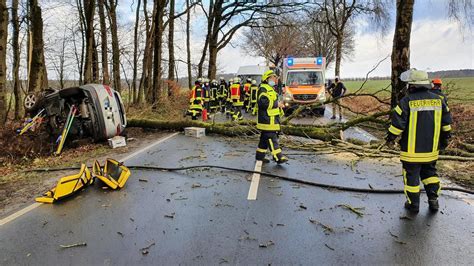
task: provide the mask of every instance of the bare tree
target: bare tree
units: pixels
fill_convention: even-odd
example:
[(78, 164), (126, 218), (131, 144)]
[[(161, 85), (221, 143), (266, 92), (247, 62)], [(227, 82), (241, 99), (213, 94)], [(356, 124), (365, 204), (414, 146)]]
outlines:
[(384, 1), (358, 0), (347, 1), (345, 0), (325, 0), (319, 4), (323, 15), (321, 22), (327, 23), (329, 31), (336, 39), (335, 71), (336, 76), (340, 76), (340, 67), (343, 54), (343, 45), (347, 31), (347, 27), (349, 27), (352, 21), (356, 16), (361, 14), (370, 15), (375, 22), (374, 25), (380, 28), (382, 31), (386, 29), (386, 23), (388, 20), (388, 15)]
[[(175, 14), (175, 0), (169, 0), (169, 4), (170, 8), (169, 10), (168, 29), (168, 55), (169, 53), (168, 62), (168, 80), (172, 82), (175, 78), (175, 57), (174, 52), (175, 54), (174, 45), (174, 32), (175, 26), (174, 28)], [(172, 85), (173, 84), (169, 83), (168, 90), (168, 96), (171, 96), (172, 90)]]
[[(396, 4), (396, 22), (393, 43), (392, 54), (391, 58), (392, 62), (391, 83), (392, 87), (391, 100), (391, 105), (394, 109), (402, 97), (406, 94), (405, 87), (406, 84), (399, 79), (400, 74), (410, 68), (410, 38), (413, 19), (414, 0), (397, 0)], [(468, 28), (471, 29), (473, 18), (473, 7), (472, 0), (448, 0), (447, 3), (448, 17), (449, 17), (457, 21), (463, 26), (463, 24), (467, 24)]]
[(134, 48), (133, 55), (133, 66), (132, 87), (132, 98), (134, 103), (136, 103), (138, 98), (137, 85), (138, 62), (138, 49), (139, 45), (138, 40), (138, 34), (140, 23), (140, 12), (141, 0), (138, 0), (136, 10), (136, 12), (134, 30), (134, 45), (133, 50)]
[(28, 91), (31, 92), (39, 91), (48, 87), (47, 71), (46, 71), (44, 51), (43, 28), (42, 10), (39, 5), (37, 0), (29, 0), (29, 15), (30, 35), (31, 33), (30, 42), (31, 52), (29, 60), (29, 74), (29, 79)]
[(100, 24), (101, 45), (102, 77), (102, 83), (105, 84), (109, 85), (110, 84), (110, 80), (108, 62), (107, 29), (106, 19), (104, 10), (105, 6), (104, 1), (106, 0), (98, 0), (98, 12)]
[[(298, 8), (304, 4), (290, 1), (271, 1), (266, 3), (262, 2), (242, 1), (234, 1), (216, 0), (215, 2), (211, 1), (207, 12), (201, 4), (201, 6), (206, 16), (208, 23), (208, 27), (204, 49), (205, 51), (208, 46), (209, 58), (208, 77), (215, 78), (217, 70), (217, 58), (218, 52), (227, 46), (239, 30), (243, 28), (258, 25), (258, 22), (272, 17), (281, 16), (291, 12), (296, 12), (300, 10)], [(199, 74), (202, 74), (202, 65), (205, 58), (205, 54), (202, 55), (199, 65)]]
[(117, 25), (116, 10), (118, 2), (117, 0), (109, 0), (109, 3), (106, 2), (105, 1), (109, 16), (109, 22), (111, 30), (112, 44), (112, 65), (113, 69), (114, 89), (121, 93), (121, 88), (120, 65), (120, 50), (117, 30), (118, 26)]
[(404, 96), (404, 90), (405, 84), (399, 80), (399, 77), (402, 72), (410, 68), (410, 39), (413, 16), (414, 0), (397, 0), (397, 6), (396, 23), (393, 41), (392, 56), (391, 55), (392, 65), (391, 77), (392, 87), (391, 105), (393, 108), (397, 105), (399, 100)]
[(282, 25), (278, 20), (270, 18), (255, 26), (253, 26), (243, 33), (244, 37), (240, 47), (248, 54), (254, 56), (263, 56), (267, 61), (275, 66), (279, 66), (283, 59), (284, 58), (290, 55), (294, 56), (305, 55), (306, 51), (304, 45), (305, 40), (302, 39), (302, 32), (298, 26), (300, 22), (295, 17), (285, 18), (285, 20)]
[(95, 5), (95, 0), (83, 0), (84, 13), (85, 35), (86, 44), (85, 52), (84, 75), (84, 82), (89, 83), (93, 82), (93, 64), (94, 48), (95, 50), (94, 43), (94, 21)]
[(7, 47), (8, 25), (8, 10), (6, 4), (6, 0), (0, 0), (0, 123), (2, 126), (5, 122), (7, 117), (6, 94), (6, 53)]
[(13, 57), (13, 67), (12, 72), (13, 84), (13, 88), (15, 103), (14, 119), (20, 119), (20, 103), (21, 99), (20, 90), (20, 81), (19, 77), (20, 59), (20, 48), (19, 39), (20, 29), (18, 12), (19, 2), (18, 0), (12, 0), (12, 6), (11, 11), (12, 15), (11, 19), (12, 27), (12, 39), (11, 41)]
[(191, 62), (191, 56), (190, 37), (191, 39), (190, 30), (190, 22), (191, 18), (190, 16), (191, 12), (190, 5), (190, 0), (186, 0), (187, 17), (186, 18), (186, 40), (187, 64), (188, 85), (189, 90), (190, 89), (192, 88), (192, 80), (191, 67), (192, 69)]
[(153, 59), (153, 86), (151, 96), (151, 102), (155, 108), (158, 101), (162, 96), (162, 66), (161, 68), (162, 61), (163, 31), (164, 27), (163, 22), (163, 18), (165, 14), (166, 0), (156, 0), (154, 3), (154, 14), (153, 23), (155, 24), (154, 33), (154, 43), (153, 52), (154, 50)]

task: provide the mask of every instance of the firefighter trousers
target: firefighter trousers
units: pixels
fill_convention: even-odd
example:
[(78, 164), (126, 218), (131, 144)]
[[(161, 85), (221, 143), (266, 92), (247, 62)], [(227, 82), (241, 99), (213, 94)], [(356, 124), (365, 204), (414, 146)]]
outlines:
[(256, 153), (256, 160), (263, 160), (265, 157), (267, 151), (269, 148), (273, 159), (278, 162), (281, 158), (282, 156), (282, 152), (280, 148), (279, 149), (278, 136), (278, 132), (274, 131), (261, 131), (260, 139)]
[(438, 196), (441, 189), (440, 182), (437, 172), (436, 165), (436, 161), (429, 163), (412, 163), (402, 162), (403, 168), (404, 190), (406, 196), (409, 203), (415, 205), (419, 204), (420, 198), (420, 179), (423, 184), (428, 197), (428, 199), (437, 199)]

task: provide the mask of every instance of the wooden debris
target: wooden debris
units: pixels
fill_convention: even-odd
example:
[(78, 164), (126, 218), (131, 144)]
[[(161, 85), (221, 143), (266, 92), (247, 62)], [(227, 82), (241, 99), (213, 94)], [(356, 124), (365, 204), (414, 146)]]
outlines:
[(172, 214), (167, 214), (163, 216), (166, 218), (174, 219), (175, 215), (175, 213), (170, 213)]
[(140, 183), (141, 182), (148, 182), (148, 180), (146, 179), (138, 179)]
[(341, 207), (342, 207), (348, 210), (349, 210), (354, 213), (359, 217), (363, 217), (364, 213), (360, 211), (366, 209), (363, 207), (353, 207), (347, 204), (341, 204), (336, 206)]
[(259, 246), (261, 248), (266, 248), (270, 246), (274, 245), (274, 242), (270, 240), (271, 241), (269, 241), (265, 243), (260, 243)]
[(152, 242), (151, 244), (146, 247), (140, 249), (140, 250), (143, 255), (147, 255), (149, 252), (149, 248), (155, 245), (155, 242)]
[(414, 219), (408, 216), (400, 216), (399, 219), (402, 220), (410, 220), (410, 221)]
[(309, 221), (314, 224), (322, 226), (324, 230), (324, 232), (329, 232), (333, 233), (334, 231), (334, 229), (333, 228), (318, 221), (314, 219), (310, 218), (309, 217)]
[(329, 245), (325, 243), (325, 246), (329, 249), (333, 251), (335, 250), (335, 249), (329, 246)]
[(124, 235), (122, 232), (118, 231), (117, 230), (117, 234), (121, 236), (123, 239)]
[(69, 248), (78, 247), (87, 246), (87, 243), (85, 242), (80, 242), (82, 243), (78, 243), (67, 245), (60, 245), (61, 248), (65, 249)]
[(193, 185), (192, 183), (192, 188), (200, 188), (202, 185), (199, 183), (194, 183)]

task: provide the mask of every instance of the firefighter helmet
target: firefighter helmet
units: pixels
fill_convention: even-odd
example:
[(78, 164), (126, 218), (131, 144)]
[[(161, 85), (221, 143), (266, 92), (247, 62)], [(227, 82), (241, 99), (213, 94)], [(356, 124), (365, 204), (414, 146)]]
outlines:
[(262, 76), (262, 81), (266, 81), (268, 78), (272, 76), (276, 76), (276, 74), (271, 70), (269, 70), (265, 72)]
[(256, 85), (257, 81), (256, 83), (256, 80), (252, 80), (251, 83), (251, 84)]
[(429, 81), (427, 72), (425, 71), (418, 70), (414, 68), (401, 73), (400, 78), (401, 81), (406, 82), (409, 84), (414, 85), (430, 85), (430, 81)]

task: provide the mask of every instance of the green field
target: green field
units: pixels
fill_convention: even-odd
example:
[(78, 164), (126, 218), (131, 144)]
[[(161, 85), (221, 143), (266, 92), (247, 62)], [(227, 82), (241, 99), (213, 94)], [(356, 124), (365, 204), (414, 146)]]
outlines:
[[(462, 78), (443, 78), (443, 87), (445, 94), (447, 94), (450, 102), (455, 103), (474, 103), (474, 77), (466, 77)], [(390, 85), (390, 80), (368, 80), (360, 93), (372, 93), (383, 89)], [(353, 92), (359, 89), (364, 81), (344, 81), (345, 86), (347, 87), (349, 91)], [(388, 91), (379, 94), (384, 97), (389, 97), (390, 91), (390, 87), (388, 87)]]

